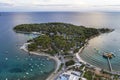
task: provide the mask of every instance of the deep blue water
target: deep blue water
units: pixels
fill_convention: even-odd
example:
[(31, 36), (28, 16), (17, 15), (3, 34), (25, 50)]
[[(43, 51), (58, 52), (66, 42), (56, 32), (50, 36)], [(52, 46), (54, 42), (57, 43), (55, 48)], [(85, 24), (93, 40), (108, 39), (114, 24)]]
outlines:
[(2, 12), (0, 18), (0, 80), (6, 80), (4, 79), (8, 78), (8, 80), (18, 80), (16, 79), (25, 80), (44, 80), (55, 68), (55, 63), (53, 60), (49, 60), (49, 62), (46, 57), (30, 56), (26, 53), (24, 51), (20, 50), (20, 46), (24, 43), (29, 39), (30, 34), (20, 34), (16, 33), (12, 30), (13, 28), (14, 27), (19, 24), (32, 23), (36, 23), (55, 22), (60, 22), (71, 23), (77, 25), (84, 25), (88, 27), (92, 27), (99, 28), (104, 27), (113, 28), (116, 30), (113, 32), (108, 34), (104, 34), (91, 40), (90, 41), (88, 46), (83, 52), (83, 53), (79, 55), (86, 61), (96, 66), (98, 66), (102, 68), (108, 69), (107, 61), (101, 56), (97, 54), (96, 53), (94, 49), (95, 48), (99, 49), (101, 52), (100, 54), (102, 54), (103, 49), (105, 51), (109, 51), (113, 52), (118, 56), (111, 60), (113, 67), (114, 70), (120, 70), (120, 53), (118, 50), (120, 47), (120, 22), (120, 13), (94, 13), (87, 13), (67, 12), (42, 12), (18, 13), (8, 13)]

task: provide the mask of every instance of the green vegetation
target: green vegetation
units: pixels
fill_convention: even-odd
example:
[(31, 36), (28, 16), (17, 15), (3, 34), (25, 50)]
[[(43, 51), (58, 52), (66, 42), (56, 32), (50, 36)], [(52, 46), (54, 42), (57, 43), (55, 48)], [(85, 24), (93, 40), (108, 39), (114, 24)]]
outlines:
[(37, 46), (36, 43), (32, 43), (28, 45), (28, 51), (33, 51), (37, 50)]
[(36, 51), (38, 49), (46, 49), (50, 47), (51, 45), (50, 46), (51, 42), (51, 38), (50, 37), (46, 35), (43, 35), (38, 37), (33, 39), (34, 40), (29, 40), (28, 42), (32, 41), (32, 43), (28, 45), (28, 50), (31, 51)]
[(74, 53), (77, 53), (79, 50), (79, 48), (76, 48), (74, 51)]
[(82, 68), (86, 66), (82, 64), (79, 68), (80, 70), (84, 69)]
[(68, 51), (73, 50), (75, 52), (77, 52), (81, 46), (82, 47), (84, 44), (86, 39), (93, 37), (91, 36), (100, 35), (98, 34), (103, 33), (111, 31), (110, 29), (105, 29), (103, 28), (101, 29), (87, 28), (83, 26), (78, 26), (70, 24), (64, 23), (43, 23), (39, 24), (22, 24), (15, 27), (14, 28), (15, 31), (18, 32), (23, 32), (27, 33), (36, 32), (40, 34), (42, 34), (38, 37), (33, 39), (34, 40), (31, 40), (27, 41), (32, 43), (28, 45), (28, 50), (31, 51), (37, 51), (35, 50), (47, 52), (51, 54), (52, 55), (56, 54), (56, 53), (60, 52), (64, 54), (68, 53)]
[(66, 66), (70, 66), (75, 64), (74, 60), (69, 60), (71, 61), (67, 61), (65, 64)]
[(64, 63), (60, 63), (62, 64), (59, 66), (58, 72), (61, 70), (64, 65)]
[(92, 80), (93, 73), (90, 71), (86, 71), (84, 75), (84, 77), (88, 80)]
[(42, 35), (38, 37), (32, 40), (34, 40), (34, 43), (38, 44), (36, 45), (39, 46), (39, 49), (41, 46), (42, 49), (46, 49), (50, 47), (51, 45), (51, 38), (47, 35)]
[(118, 75), (114, 75), (114, 80), (119, 80), (119, 76)]

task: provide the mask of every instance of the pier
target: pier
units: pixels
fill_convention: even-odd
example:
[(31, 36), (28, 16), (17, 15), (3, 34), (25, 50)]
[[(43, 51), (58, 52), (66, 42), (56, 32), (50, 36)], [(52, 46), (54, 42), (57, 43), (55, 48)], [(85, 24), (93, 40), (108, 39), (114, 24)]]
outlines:
[(107, 58), (110, 70), (111, 71), (112, 71), (112, 67), (109, 57)]
[(112, 59), (114, 55), (114, 57), (116, 56), (112, 53), (105, 53), (104, 52), (103, 57), (107, 59), (108, 61), (109, 68), (112, 73), (112, 70), (113, 72), (112, 67), (110, 60), (111, 59)]

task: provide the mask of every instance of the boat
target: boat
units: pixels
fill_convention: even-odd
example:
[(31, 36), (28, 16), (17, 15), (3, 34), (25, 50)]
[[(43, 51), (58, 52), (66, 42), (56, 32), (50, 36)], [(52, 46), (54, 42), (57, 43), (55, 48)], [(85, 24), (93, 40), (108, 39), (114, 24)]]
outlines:
[(5, 60), (8, 60), (8, 58), (5, 58)]
[(49, 58), (46, 59), (49, 60)]
[(115, 57), (117, 56), (113, 53), (111, 54)]

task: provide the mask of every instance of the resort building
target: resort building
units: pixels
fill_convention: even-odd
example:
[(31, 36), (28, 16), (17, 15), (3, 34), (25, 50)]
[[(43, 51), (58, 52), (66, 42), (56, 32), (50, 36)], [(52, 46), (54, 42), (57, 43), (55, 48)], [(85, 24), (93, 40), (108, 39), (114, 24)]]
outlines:
[(79, 80), (82, 73), (81, 73), (77, 71), (69, 71), (62, 73), (58, 78), (57, 80)]

